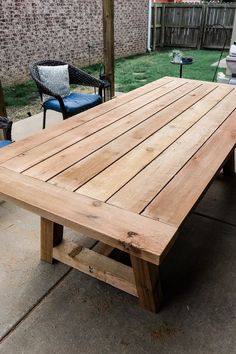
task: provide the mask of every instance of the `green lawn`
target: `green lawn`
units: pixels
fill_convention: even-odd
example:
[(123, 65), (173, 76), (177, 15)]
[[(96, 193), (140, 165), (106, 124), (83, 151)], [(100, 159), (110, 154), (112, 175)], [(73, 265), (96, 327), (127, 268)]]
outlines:
[[(123, 92), (127, 92), (164, 76), (179, 76), (179, 66), (170, 64), (170, 59), (168, 55), (171, 50), (162, 50), (149, 54), (141, 55), (118, 59), (115, 66), (115, 75), (116, 91)], [(217, 61), (220, 55), (220, 51), (204, 50), (182, 50), (184, 56), (193, 56), (193, 65), (185, 66), (183, 69), (183, 77), (187, 78), (204, 80), (208, 81), (212, 81), (215, 69), (211, 64)], [(40, 109), (40, 105), (38, 99), (38, 94), (37, 89), (33, 81), (29, 80), (23, 84), (4, 88), (4, 94), (7, 107), (13, 109), (12, 117), (14, 118), (14, 112), (25, 109), (22, 108), (27, 105), (27, 110), (33, 110), (28, 106), (35, 102), (36, 106)], [(99, 69), (100, 65), (93, 65), (93, 66), (85, 68), (85, 70), (98, 77)], [(226, 51), (224, 56), (228, 55)], [(24, 112), (25, 118), (27, 116)]]
[[(124, 58), (116, 60), (115, 75), (116, 91), (127, 92), (145, 84), (151, 82), (164, 76), (172, 76), (179, 77), (179, 66), (171, 64), (170, 61), (169, 54), (172, 50), (163, 50), (161, 51), (153, 52), (150, 54), (141, 55)], [(184, 66), (183, 71), (183, 77), (186, 78), (197, 79), (201, 80), (212, 81), (216, 67), (211, 67), (211, 64), (219, 60), (220, 51), (206, 50), (182, 50), (183, 55), (193, 57), (193, 65)], [(98, 67), (96, 65), (86, 69), (92, 74), (97, 75), (98, 71)], [(223, 56), (224, 57), (229, 53), (225, 52)], [(220, 69), (218, 70), (222, 71), (224, 70)]]

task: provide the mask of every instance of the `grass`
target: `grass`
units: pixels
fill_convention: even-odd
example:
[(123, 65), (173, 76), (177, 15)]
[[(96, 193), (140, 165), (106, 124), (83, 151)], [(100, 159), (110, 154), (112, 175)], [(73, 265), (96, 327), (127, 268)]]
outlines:
[[(165, 76), (170, 76), (179, 77), (179, 66), (170, 64), (169, 54), (171, 50), (160, 50), (162, 51), (153, 52), (149, 54), (133, 56), (116, 60), (115, 75), (116, 91), (124, 92), (128, 92), (134, 89)], [(183, 71), (183, 77), (188, 78), (208, 81), (212, 81), (216, 69), (210, 65), (219, 60), (220, 51), (210, 50), (182, 50), (183, 55), (193, 57), (193, 65), (184, 66)], [(95, 65), (85, 69), (91, 74), (97, 76), (99, 71), (99, 65)], [(223, 56), (224, 58), (229, 52), (225, 52)]]
[[(179, 77), (179, 66), (170, 64), (170, 60), (168, 56), (170, 51), (161, 51), (139, 56), (119, 59), (116, 63), (116, 90), (118, 91), (127, 92), (145, 84), (165, 76), (170, 76)], [(193, 65), (183, 66), (183, 77), (188, 78), (208, 81), (212, 81), (213, 76), (215, 71), (215, 67), (211, 67), (211, 64), (215, 62), (219, 59), (220, 53), (219, 51), (200, 50), (193, 50), (191, 51), (187, 50), (183, 52), (184, 56), (193, 56)]]
[[(117, 59), (115, 67), (115, 73), (116, 91), (127, 92), (164, 76), (170, 76), (179, 77), (179, 66), (170, 64), (169, 54), (170, 50), (161, 50), (150, 54), (140, 55), (125, 58)], [(40, 110), (40, 105), (38, 92), (36, 86), (32, 80), (29, 80), (24, 83), (19, 85), (7, 87), (4, 90), (4, 96), (9, 116), (20, 119), (27, 116), (26, 112), (31, 111), (33, 114)], [(212, 81), (215, 69), (215, 67), (211, 67), (211, 64), (217, 61), (220, 55), (220, 51), (204, 50), (182, 50), (184, 56), (193, 56), (194, 65), (184, 66), (183, 71), (183, 77), (208, 81)], [(99, 71), (100, 65), (97, 64), (83, 69), (97, 77), (99, 76)], [(226, 51), (223, 57), (227, 55)]]
[(35, 84), (32, 80), (28, 80), (21, 84), (13, 86), (9, 86), (5, 88), (4, 89), (4, 97), (6, 106), (9, 107), (13, 106), (20, 107), (26, 105), (31, 101), (37, 99), (39, 95)]

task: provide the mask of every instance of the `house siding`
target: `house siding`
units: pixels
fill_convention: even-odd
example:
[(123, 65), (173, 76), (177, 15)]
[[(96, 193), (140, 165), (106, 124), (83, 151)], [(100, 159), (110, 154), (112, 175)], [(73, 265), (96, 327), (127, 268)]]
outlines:
[[(103, 45), (102, 0), (5, 0), (0, 2), (0, 56), (1, 60), (0, 77), (4, 85), (24, 81), (28, 76), (28, 65), (32, 62), (48, 59), (59, 59), (80, 66), (103, 62)], [(120, 57), (146, 52), (148, 7), (148, 0), (115, 0), (115, 56)]]

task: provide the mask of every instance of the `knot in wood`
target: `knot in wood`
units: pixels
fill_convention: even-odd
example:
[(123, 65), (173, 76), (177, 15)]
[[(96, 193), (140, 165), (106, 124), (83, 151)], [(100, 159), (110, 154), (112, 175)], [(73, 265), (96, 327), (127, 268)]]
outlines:
[(101, 204), (101, 201), (95, 201), (91, 204), (93, 204), (93, 206), (97, 207), (101, 206), (102, 202)]
[(136, 236), (138, 235), (138, 233), (131, 231), (130, 230), (127, 234), (129, 238), (133, 238), (131, 237)]
[(131, 252), (133, 250), (133, 246), (131, 241), (127, 242), (128, 241), (122, 241), (121, 243), (123, 247), (124, 251), (129, 252)]
[(127, 232), (127, 236), (126, 240), (122, 241), (121, 242), (122, 245), (124, 250), (128, 252), (136, 252), (137, 246), (134, 238), (136, 237), (134, 236), (138, 236), (138, 233), (132, 231), (128, 231), (130, 232)]

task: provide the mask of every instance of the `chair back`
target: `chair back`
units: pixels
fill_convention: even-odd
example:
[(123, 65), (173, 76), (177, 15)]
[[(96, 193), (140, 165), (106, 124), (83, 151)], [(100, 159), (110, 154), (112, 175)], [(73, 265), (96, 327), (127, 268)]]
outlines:
[(39, 61), (35, 63), (29, 65), (30, 72), (31, 76), (35, 82), (37, 86), (41, 99), (44, 92), (44, 86), (41, 81), (38, 69), (38, 66), (50, 66), (67, 65), (64, 62), (56, 60), (46, 60), (42, 61)]

